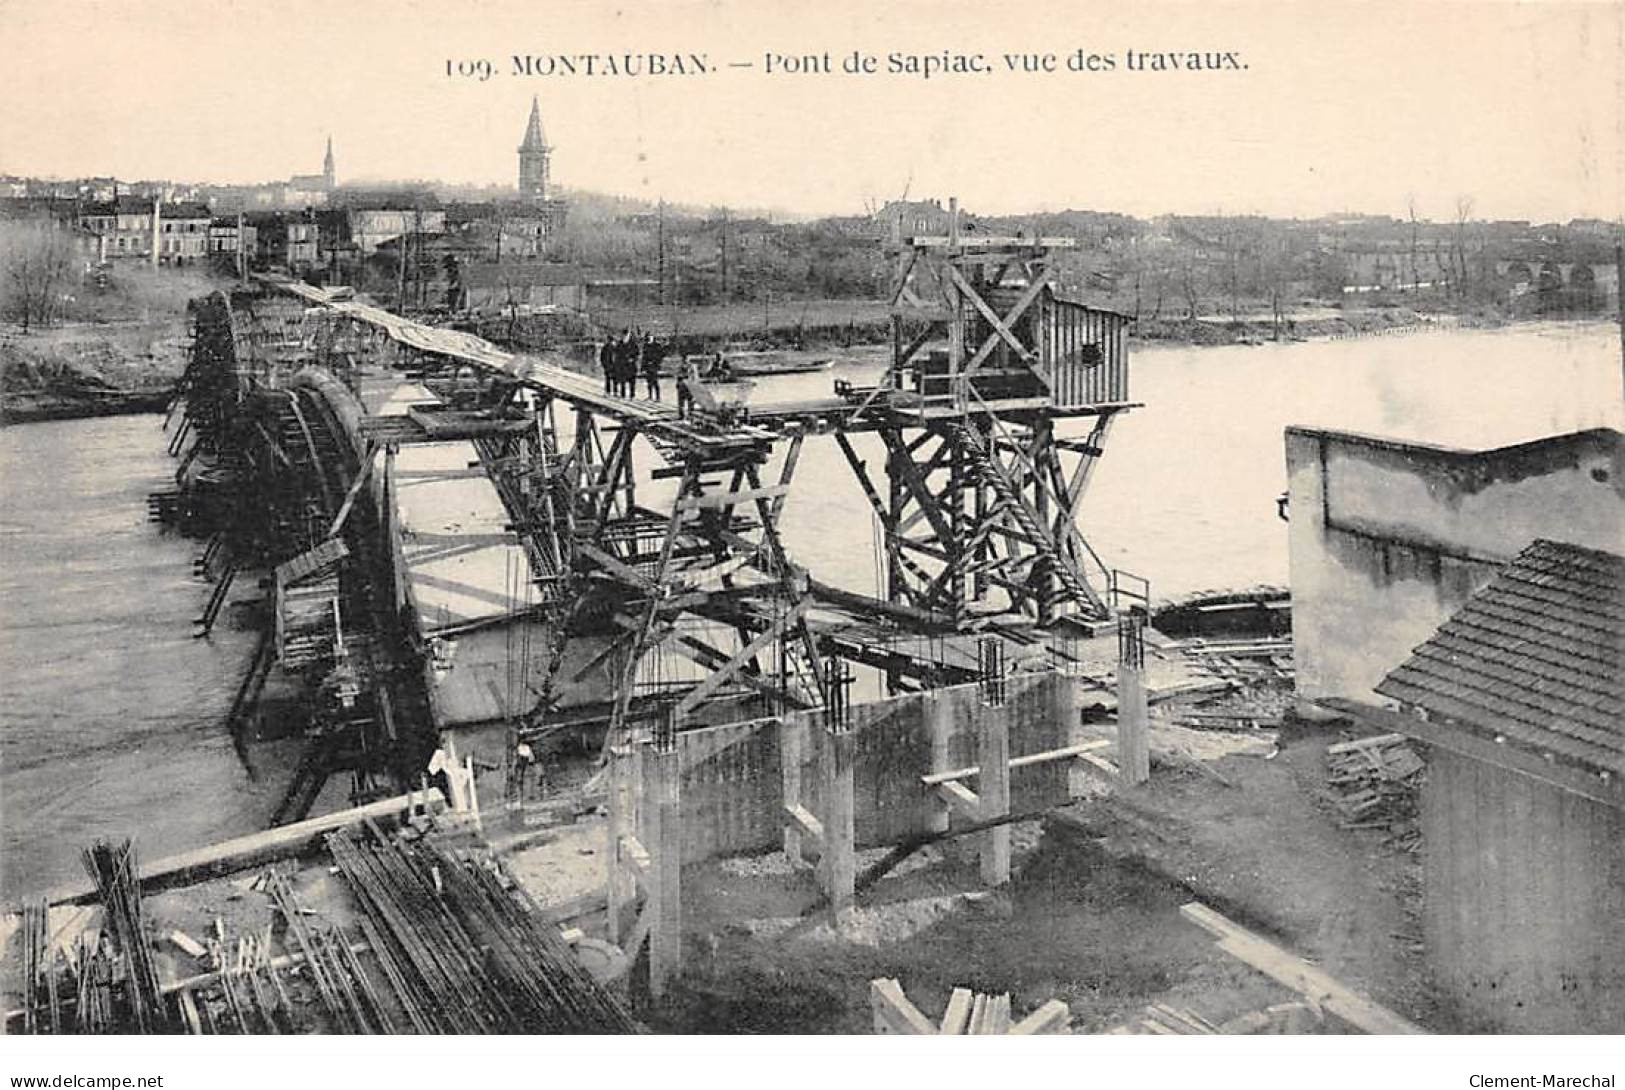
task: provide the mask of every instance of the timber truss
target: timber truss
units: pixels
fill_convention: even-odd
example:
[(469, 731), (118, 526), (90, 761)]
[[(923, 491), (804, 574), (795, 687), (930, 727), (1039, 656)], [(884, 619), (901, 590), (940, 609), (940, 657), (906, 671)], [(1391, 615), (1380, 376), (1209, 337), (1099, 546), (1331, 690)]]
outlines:
[[(1105, 591), (1110, 576), (1077, 527), (1077, 511), (1116, 415), (1128, 407), (1122, 316), (1062, 299), (1054, 290), (1051, 251), (1073, 246), (1072, 240), (961, 235), (955, 206), (947, 236), (900, 240), (891, 303), (894, 353), (885, 386), (868, 396), (863, 413), (885, 447), (885, 487), (871, 478), (845, 434), (835, 436), (885, 532), (887, 596), (895, 603), (946, 615), (962, 630), (974, 628), (991, 615), (1020, 613), (1044, 626), (1068, 611), (1091, 621), (1110, 617)], [(1056, 423), (1070, 418), (1087, 422), (1086, 435), (1057, 436)]]
[[(1068, 300), (1056, 292), (1050, 254), (1073, 240), (960, 235), (955, 211), (947, 236), (900, 240), (892, 299), (894, 358), (879, 385), (837, 388), (836, 397), (680, 417), (664, 405), (604, 394), (593, 378), (288, 281), (265, 281), (394, 344), (393, 368), (423, 379), (444, 403), (399, 417), (368, 418), (361, 428), (376, 443), (469, 439), (500, 496), (529, 560), (552, 643), (536, 685), (531, 730), (556, 711), (554, 691), (606, 666), (615, 680), (608, 744), (624, 742), (644, 723), (689, 722), (710, 702), (743, 697), (770, 711), (828, 704), (823, 651), (883, 665), (889, 675), (940, 684), (944, 664), (887, 647), (884, 632), (967, 633), (1015, 622), (1047, 624), (1068, 613), (1089, 622), (1110, 620), (1109, 574), (1076, 526), (1079, 507), (1116, 415), (1128, 409), (1125, 317)], [(787, 555), (778, 527), (805, 437), (831, 432), (878, 518), (884, 537), (884, 602), (813, 582)], [(874, 621), (874, 637), (814, 629), (810, 616), (816, 599), (820, 611), (835, 609)], [(601, 637), (595, 656), (562, 678), (565, 642), (576, 634)], [(873, 434), (884, 451), (881, 466), (866, 465), (853, 438)], [(346, 338), (326, 336), (336, 357)]]
[[(826, 681), (807, 614), (813, 602), (808, 575), (788, 558), (777, 527), (803, 446), (803, 435), (790, 435), (775, 466), (773, 437), (732, 431), (688, 442), (682, 430), (649, 426), (639, 413), (623, 412), (602, 396), (587, 402), (532, 385), (489, 376), (473, 389), (453, 362), (439, 366), (432, 355), (415, 361), (430, 389), (462, 406), (416, 414), (429, 427), (416, 436), (398, 430), (393, 440), (467, 438), (495, 486), (526, 553), (539, 590), (537, 609), (549, 623), (551, 643), (533, 693), (538, 697), (530, 728), (540, 729), (562, 680), (576, 681), (606, 665), (615, 679), (608, 743), (625, 743), (645, 725), (691, 721), (709, 700), (750, 697), (772, 711), (822, 706)], [(609, 636), (598, 654), (561, 679), (567, 639), (586, 634)], [(640, 490), (671, 490), (670, 504), (640, 503)], [(687, 661), (689, 669), (673, 668), (672, 657)]]

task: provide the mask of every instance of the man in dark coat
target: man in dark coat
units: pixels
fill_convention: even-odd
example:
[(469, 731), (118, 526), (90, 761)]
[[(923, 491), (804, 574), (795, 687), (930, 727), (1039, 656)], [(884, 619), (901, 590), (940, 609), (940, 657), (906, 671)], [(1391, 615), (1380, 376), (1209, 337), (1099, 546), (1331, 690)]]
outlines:
[(611, 396), (614, 392), (614, 381), (616, 360), (615, 341), (611, 336), (605, 340), (601, 346), (598, 355), (599, 364), (603, 375), (604, 393)]

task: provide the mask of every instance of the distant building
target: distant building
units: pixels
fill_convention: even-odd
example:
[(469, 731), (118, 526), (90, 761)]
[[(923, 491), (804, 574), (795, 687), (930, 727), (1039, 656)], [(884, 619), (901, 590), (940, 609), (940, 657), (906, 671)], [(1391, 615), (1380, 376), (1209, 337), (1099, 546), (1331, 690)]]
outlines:
[(256, 265), (284, 269), (297, 274), (317, 266), (319, 259), (319, 226), (314, 212), (261, 214), (245, 218), (245, 226), (252, 230), (253, 251)]
[(379, 192), (341, 191), (334, 197), (345, 216), (345, 239), (354, 244), (362, 257), (374, 254), (382, 244), (412, 232), (435, 235), (446, 231), (446, 212), (432, 194), (409, 191)]
[(243, 255), (245, 263), (254, 261), (257, 246), (255, 226), (245, 218), (240, 223), (238, 215), (214, 217), (210, 223), (208, 234), (208, 251), (212, 259), (223, 265), (235, 266), (239, 252)]
[(874, 217), (883, 232), (884, 237), (894, 242), (908, 237), (943, 235), (948, 233), (950, 213), (937, 200), (921, 201), (898, 201), (888, 202)]
[(540, 202), (548, 199), (551, 148), (547, 143), (542, 126), (538, 99), (533, 97), (532, 107), (522, 141), (518, 148), (518, 189), (522, 201)]
[(300, 211), (327, 206), (336, 187), (336, 169), (332, 141), (330, 136), (326, 145), (322, 172), (318, 174), (296, 175), (286, 180), (253, 185), (208, 187), (203, 194), (217, 211)]
[(103, 260), (133, 259), (151, 260), (154, 240), (153, 217), (157, 200), (132, 197), (120, 197), (115, 200), (87, 205), (79, 218), (81, 225), (101, 239), (101, 255)]
[(472, 310), (499, 310), (512, 306), (529, 308), (552, 307), (580, 310), (586, 307), (586, 284), (581, 270), (577, 266), (521, 261), (471, 263), (463, 272), (466, 306)]
[(193, 202), (160, 205), (158, 238), (160, 262), (166, 264), (187, 264), (203, 259), (208, 251), (208, 236), (212, 217), (208, 206)]

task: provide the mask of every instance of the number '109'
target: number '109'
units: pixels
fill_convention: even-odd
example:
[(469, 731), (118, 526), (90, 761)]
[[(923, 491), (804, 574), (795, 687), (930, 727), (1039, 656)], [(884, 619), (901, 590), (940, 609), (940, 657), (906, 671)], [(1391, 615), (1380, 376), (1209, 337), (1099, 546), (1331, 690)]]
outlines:
[(485, 81), (491, 78), (495, 72), (495, 68), (491, 62), (483, 59), (475, 60), (459, 60), (455, 61), (448, 59), (446, 63), (446, 74), (448, 78), (454, 77), (469, 78)]

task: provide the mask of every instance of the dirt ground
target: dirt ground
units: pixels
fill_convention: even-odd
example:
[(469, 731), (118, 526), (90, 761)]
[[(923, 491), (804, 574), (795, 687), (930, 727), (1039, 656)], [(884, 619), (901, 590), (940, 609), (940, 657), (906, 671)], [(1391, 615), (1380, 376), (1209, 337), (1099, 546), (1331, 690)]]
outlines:
[[(1209, 742), (1205, 760), (1160, 761), (1149, 785), (1084, 798), (1039, 823), (1015, 827), (1015, 873), (1010, 885), (992, 894), (980, 888), (973, 840), (927, 849), (862, 894), (851, 926), (838, 932), (817, 902), (812, 875), (792, 872), (781, 857), (716, 861), (684, 871), (685, 975), (673, 999), (644, 1015), (657, 1032), (856, 1033), (871, 1030), (868, 982), (893, 976), (928, 1017), (939, 1017), (954, 986), (1010, 995), (1016, 1019), (1054, 997), (1070, 1004), (1073, 1032), (1102, 1032), (1131, 1020), (1156, 1001), (1193, 1011), (1215, 1024), (1298, 997), (1216, 948), (1205, 932), (1179, 915), (1180, 905), (1198, 899), (1324, 968), (1343, 983), (1433, 1029), (1454, 1030), (1432, 1004), (1419, 966), (1417, 860), (1374, 833), (1343, 830), (1319, 799), (1326, 745), (1339, 739), (1337, 732), (1302, 729), (1236, 746), (1225, 757)], [(1207, 734), (1156, 724), (1153, 756), (1191, 747), (1184, 735)], [(859, 857), (859, 874), (880, 852)]]

